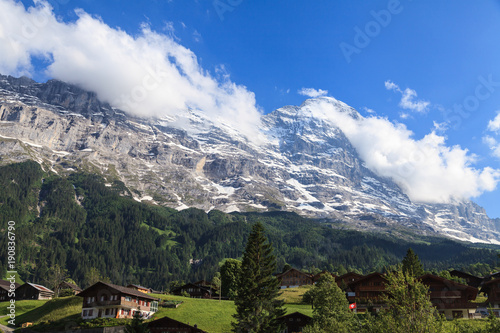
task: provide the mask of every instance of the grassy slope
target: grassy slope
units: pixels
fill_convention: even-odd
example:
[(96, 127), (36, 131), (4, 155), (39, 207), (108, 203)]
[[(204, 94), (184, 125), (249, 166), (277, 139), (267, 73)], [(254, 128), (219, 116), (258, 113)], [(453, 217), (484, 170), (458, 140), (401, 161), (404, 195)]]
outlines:
[[(224, 301), (199, 299), (187, 298), (179, 296), (163, 295), (154, 295), (163, 299), (182, 301), (185, 302), (176, 309), (167, 309), (161, 308), (157, 313), (155, 317), (160, 318), (166, 316), (191, 325), (197, 324), (199, 328), (209, 332), (231, 332), (231, 327), (232, 315), (236, 313), (235, 307), (233, 301)], [(285, 304), (288, 313), (298, 311), (311, 316), (312, 312), (310, 305), (298, 304)]]
[[(41, 300), (32, 300), (16, 301), (16, 324), (19, 325), (26, 322), (40, 323), (46, 321), (72, 321), (77, 320), (81, 312), (82, 304), (82, 298), (74, 296), (72, 297), (65, 297), (47, 301)], [(0, 305), (0, 315), (6, 315), (6, 310), (7, 302), (2, 302)], [(5, 317), (5, 318), (0, 319), (0, 323), (6, 325), (9, 318)]]
[[(163, 295), (153, 295), (156, 297), (169, 300), (184, 301), (177, 309), (161, 308), (155, 315), (156, 319), (167, 316), (179, 321), (192, 325), (197, 324), (200, 328), (209, 332), (229, 332), (231, 328), (232, 315), (236, 312), (233, 301), (224, 301), (188, 298), (179, 296)], [(56, 321), (61, 321), (61, 326), (77, 321), (80, 317), (82, 300), (80, 297), (66, 297), (48, 301), (16, 301), (16, 324), (20, 325), (25, 322), (32, 322), (35, 324), (43, 322)], [(312, 311), (309, 305), (297, 304), (286, 304), (286, 308), (289, 313), (298, 311), (308, 315), (312, 315)], [(286, 299), (297, 299), (298, 288), (285, 290), (284, 295)], [(0, 303), (0, 315), (5, 315), (6, 311), (7, 301)], [(0, 319), (0, 323), (7, 325), (8, 317)], [(299, 293), (305, 292), (306, 288), (300, 288), (303, 289)], [(289, 294), (294, 297), (286, 297)]]
[[(232, 315), (235, 313), (235, 307), (233, 301), (225, 301), (198, 299), (167, 295), (154, 295), (160, 298), (168, 300), (184, 301), (177, 309), (160, 308), (155, 317), (156, 319), (168, 316), (176, 320), (187, 323), (191, 325), (197, 324), (199, 328), (211, 333), (226, 332), (230, 332), (231, 328)], [(78, 321), (80, 317), (82, 300), (80, 297), (66, 297), (48, 301), (16, 301), (16, 323), (19, 325), (25, 322), (32, 322), (36, 324), (41, 322), (58, 321), (62, 330), (66, 325), (74, 323)], [(446, 323), (446, 328), (451, 329), (461, 322), (469, 328), (484, 328), (488, 322), (485, 318), (478, 320), (465, 320), (451, 321)], [(287, 303), (285, 306), (289, 314), (296, 311), (312, 316), (312, 309), (309, 305), (294, 303)], [(293, 288), (284, 290), (283, 298), (289, 300), (297, 300), (299, 295), (303, 294), (308, 288)], [(0, 304), (0, 316), (6, 314), (7, 301)], [(8, 318), (0, 318), (0, 323), (6, 325)]]

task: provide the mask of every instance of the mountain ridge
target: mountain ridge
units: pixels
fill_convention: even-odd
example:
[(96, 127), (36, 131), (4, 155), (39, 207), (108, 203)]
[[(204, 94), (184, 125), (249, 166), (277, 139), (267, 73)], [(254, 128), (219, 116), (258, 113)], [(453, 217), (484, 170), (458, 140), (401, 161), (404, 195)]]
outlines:
[(103, 174), (110, 182), (114, 179), (122, 181), (133, 190), (136, 201), (147, 201), (178, 209), (194, 207), (207, 211), (218, 209), (226, 212), (237, 211), (292, 211), (306, 216), (332, 219), (357, 229), (382, 231), (401, 225), (425, 234), (438, 234), (466, 241), (500, 244), (499, 222), (489, 218), (481, 207), (470, 201), (456, 202), (449, 204), (426, 204), (412, 202), (399, 186), (390, 179), (379, 176), (367, 168), (355, 149), (344, 133), (329, 120), (329, 115), (314, 107), (318, 103), (328, 103), (355, 120), (361, 116), (351, 107), (333, 98), (309, 99), (299, 106), (286, 106), (262, 116), (264, 143), (258, 144), (246, 140), (232, 128), (216, 126), (200, 113), (189, 109), (176, 117), (144, 118), (132, 116), (99, 101), (96, 94), (56, 80), (38, 83), (30, 79), (0, 76), (0, 155), (2, 164), (34, 159), (51, 171), (64, 175), (80, 169)]

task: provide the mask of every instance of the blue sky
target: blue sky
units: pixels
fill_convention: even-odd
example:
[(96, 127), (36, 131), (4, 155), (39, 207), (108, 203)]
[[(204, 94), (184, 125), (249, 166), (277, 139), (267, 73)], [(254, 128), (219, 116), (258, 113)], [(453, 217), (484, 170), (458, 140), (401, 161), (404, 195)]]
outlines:
[[(500, 108), (500, 1), (489, 0), (479, 1), (330, 1), (196, 0), (108, 1), (86, 0), (52, 0), (53, 14), (66, 25), (79, 20), (78, 7), (93, 16), (100, 17), (102, 23), (137, 38), (143, 35), (142, 28), (145, 24), (154, 32), (166, 36), (194, 54), (201, 68), (215, 78), (229, 76), (231, 82), (246, 90), (242, 94), (250, 99), (246, 92), (254, 93), (257, 108), (266, 113), (285, 105), (299, 105), (308, 97), (298, 92), (304, 88), (327, 91), (326, 95), (334, 97), (354, 107), (363, 115), (383, 117), (395, 124), (403, 124), (414, 133), (413, 138), (418, 141), (433, 131), (446, 138), (446, 147), (458, 145), (472, 156), (467, 163), (478, 169), (487, 168), (500, 169), (500, 118), (493, 122)], [(31, 68), (27, 70), (35, 79), (44, 80), (62, 73), (56, 69), (44, 71), (53, 59), (31, 52)], [(474, 200), (486, 208), (490, 217), (500, 217), (500, 190), (486, 191)], [(11, 72), (23, 73), (19, 64)], [(26, 7), (33, 6), (33, 1), (22, 1)], [(39, 33), (35, 40), (43, 39)], [(1, 0), (6, 3), (14, 0)]]

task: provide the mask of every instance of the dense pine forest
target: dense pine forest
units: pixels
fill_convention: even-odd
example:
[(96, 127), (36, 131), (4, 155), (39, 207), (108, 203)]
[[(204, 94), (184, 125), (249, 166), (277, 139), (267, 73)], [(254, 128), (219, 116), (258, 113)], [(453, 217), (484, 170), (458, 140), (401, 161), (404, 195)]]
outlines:
[[(30, 161), (0, 167), (0, 248), (7, 249), (6, 229), (8, 220), (16, 221), (17, 270), (24, 281), (44, 283), (48, 278), (51, 267), (57, 265), (66, 269), (73, 280), (85, 288), (95, 272), (117, 284), (139, 283), (160, 290), (168, 288), (172, 281), (210, 280), (223, 259), (241, 257), (252, 224), (258, 221), (263, 222), (268, 238), (274, 247), (279, 271), (287, 264), (303, 270), (324, 269), (341, 274), (351, 270), (368, 273), (400, 262), (409, 247), (417, 253), (427, 270), (460, 269), (476, 275), (486, 275), (497, 266), (497, 250), (435, 237), (412, 236), (404, 239), (386, 234), (361, 232), (346, 229), (333, 221), (319, 221), (305, 218), (293, 213), (281, 212), (257, 213), (225, 213), (215, 210), (208, 213), (197, 209), (189, 209), (181, 211), (135, 201), (130, 191), (122, 182), (106, 180), (95, 174), (75, 173), (65, 178), (43, 171), (37, 162)], [(1, 276), (6, 274), (6, 256), (0, 256)]]

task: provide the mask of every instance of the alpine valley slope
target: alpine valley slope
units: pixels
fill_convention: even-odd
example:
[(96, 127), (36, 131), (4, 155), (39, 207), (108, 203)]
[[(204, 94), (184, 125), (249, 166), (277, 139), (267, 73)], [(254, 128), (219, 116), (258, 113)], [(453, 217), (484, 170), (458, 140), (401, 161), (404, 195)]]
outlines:
[(425, 204), (412, 202), (394, 181), (379, 176), (367, 169), (344, 133), (327, 118), (315, 112), (317, 103), (330, 103), (333, 107), (355, 119), (361, 118), (356, 110), (333, 98), (309, 99), (300, 106), (287, 106), (262, 116), (261, 142), (255, 143), (247, 140), (236, 129), (223, 125), (217, 126), (200, 112), (189, 110), (175, 117), (151, 118), (134, 117), (99, 101), (96, 94), (56, 80), (39, 83), (25, 77), (17, 78), (0, 75), (0, 163), (5, 164), (32, 159), (37, 161), (47, 170), (63, 175), (79, 170), (103, 174), (109, 181), (120, 179), (134, 192), (137, 201), (147, 201), (179, 209), (195, 207), (208, 211), (215, 208), (226, 212), (283, 210), (296, 212), (306, 216), (330, 219), (360, 230), (390, 230), (401, 226), (423, 234), (437, 234), (465, 241), (500, 244), (500, 227), (498, 221), (489, 218), (483, 208), (470, 201), (458, 201), (448, 204)]

